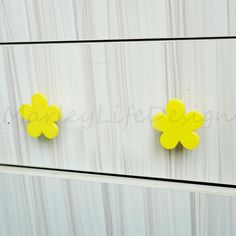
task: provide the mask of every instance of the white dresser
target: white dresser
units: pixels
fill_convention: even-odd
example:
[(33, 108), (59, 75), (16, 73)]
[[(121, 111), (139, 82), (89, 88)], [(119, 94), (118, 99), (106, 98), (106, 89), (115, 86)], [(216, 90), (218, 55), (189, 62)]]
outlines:
[[(215, 235), (236, 235), (236, 81), (236, 2), (232, 0), (80, 0), (0, 0), (0, 224), (0, 236), (89, 235), (155, 235), (162, 236)], [(205, 115), (205, 125), (199, 132), (201, 143), (197, 150), (190, 151), (179, 146), (171, 151), (164, 149), (159, 142), (160, 134), (153, 129), (151, 123), (152, 116), (164, 109), (169, 100), (176, 97), (184, 100), (188, 111), (197, 109)], [(57, 104), (63, 112), (63, 119), (59, 122), (60, 134), (55, 140), (47, 140), (42, 137), (34, 139), (27, 134), (26, 123), (19, 114), (21, 104), (30, 103), (32, 95), (38, 92), (46, 94), (51, 104)]]

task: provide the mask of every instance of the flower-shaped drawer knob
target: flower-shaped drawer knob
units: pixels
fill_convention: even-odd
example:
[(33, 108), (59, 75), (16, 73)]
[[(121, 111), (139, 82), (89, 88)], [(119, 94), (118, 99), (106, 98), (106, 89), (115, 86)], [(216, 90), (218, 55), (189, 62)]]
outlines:
[(197, 111), (193, 111), (185, 114), (185, 104), (179, 99), (172, 99), (168, 104), (166, 108), (166, 114), (162, 112), (154, 116), (152, 120), (152, 124), (153, 128), (164, 133), (160, 136), (160, 142), (163, 147), (167, 149), (174, 149), (179, 142), (187, 149), (191, 150), (196, 148), (200, 143), (200, 139), (199, 135), (194, 131), (203, 126), (205, 118), (203, 114)]
[(60, 120), (62, 116), (62, 113), (59, 107), (54, 105), (49, 106), (47, 97), (44, 94), (38, 93), (32, 96), (32, 105), (28, 104), (22, 105), (20, 109), (20, 113), (22, 117), (26, 120), (30, 122), (27, 127), (27, 130), (30, 136), (36, 138), (42, 135), (43, 134), (46, 138), (51, 139), (53, 139), (57, 137), (59, 133), (59, 128), (56, 122)]

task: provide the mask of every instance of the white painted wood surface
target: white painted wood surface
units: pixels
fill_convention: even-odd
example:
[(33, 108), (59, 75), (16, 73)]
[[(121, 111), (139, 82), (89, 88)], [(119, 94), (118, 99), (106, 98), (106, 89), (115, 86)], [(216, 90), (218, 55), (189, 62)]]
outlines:
[(236, 0), (133, 0), (52, 0), (48, 1), (36, 0), (0, 0), (0, 42), (17, 41), (79, 40), (118, 39), (139, 38), (192, 37), (232, 36), (236, 35)]
[(186, 183), (169, 180), (155, 180), (148, 178), (138, 178), (134, 176), (130, 177), (124, 176), (117, 176), (107, 175), (96, 173), (84, 173), (72, 171), (64, 170), (54, 170), (38, 168), (28, 167), (23, 167), (21, 166), (17, 167), (0, 165), (0, 173), (11, 174), (15, 174), (29, 176), (47, 177), (54, 178), (61, 178), (71, 180), (83, 181), (96, 182), (108, 184), (129, 185), (139, 187), (152, 188), (158, 189), (179, 191), (192, 192), (225, 196), (232, 196), (236, 197), (236, 188), (232, 188), (232, 186), (219, 186), (207, 184), (202, 184), (194, 182), (192, 183)]
[[(202, 41), (150, 42), (79, 44), (66, 44), (2, 46), (0, 50), (0, 145), (0, 163), (13, 164), (112, 173), (215, 182), (231, 184), (236, 184), (236, 148), (235, 144), (236, 122), (235, 118), (236, 110), (236, 96), (235, 92), (236, 82), (236, 40), (231, 40)], [(163, 109), (168, 99), (178, 97), (186, 101), (188, 111), (196, 108), (206, 114), (207, 121), (204, 128), (199, 131), (202, 141), (199, 148), (191, 152), (180, 148), (170, 152), (163, 149), (159, 143), (159, 134), (152, 129), (149, 119), (151, 115)], [(30, 102), (32, 94), (39, 91), (48, 95), (50, 102), (61, 106), (64, 114), (63, 120), (60, 124), (61, 130), (60, 136), (55, 141), (48, 141), (42, 138), (36, 140), (29, 137), (26, 132), (26, 125), (17, 113), (21, 104)]]
[(197, 193), (155, 189), (128, 185), (105, 184), (86, 181), (68, 180), (57, 178), (41, 177), (7, 174), (0, 173), (0, 235), (29, 236), (36, 235), (43, 236), (48, 235), (52, 236), (81, 235), (138, 235), (180, 236), (199, 235), (230, 236), (236, 234), (236, 197)]

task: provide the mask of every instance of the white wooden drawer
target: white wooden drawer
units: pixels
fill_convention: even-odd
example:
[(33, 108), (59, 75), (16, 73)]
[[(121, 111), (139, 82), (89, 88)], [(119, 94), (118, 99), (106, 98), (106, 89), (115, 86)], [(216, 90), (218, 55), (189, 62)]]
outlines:
[(100, 235), (128, 235), (126, 236), (141, 235), (180, 236), (199, 235), (230, 236), (236, 234), (236, 196), (223, 196), (215, 194), (208, 194), (196, 192), (181, 191), (128, 185), (123, 185), (94, 182), (73, 179), (69, 179), (8, 174), (0, 173), (0, 235), (28, 236), (35, 235), (43, 236), (46, 235), (55, 236)]
[(232, 36), (236, 35), (236, 4), (235, 0), (150, 0), (65, 0), (52, 0), (48, 1), (34, 0), (0, 0), (0, 42), (31, 41), (70, 40), (93, 40), (116, 39), (149, 38), (184, 37), (202, 37), (225, 36)]
[[(0, 47), (0, 145), (0, 163), (99, 172), (167, 178), (213, 182), (229, 184), (236, 184), (236, 149), (235, 145), (236, 133), (235, 107), (236, 99), (235, 89), (236, 85), (236, 40), (210, 40), (198, 41), (145, 42), (115, 43), (27, 45), (5, 46)], [(167, 151), (160, 146), (159, 135), (151, 126), (149, 118), (166, 105), (167, 101), (174, 97), (178, 97), (185, 101), (189, 111), (196, 108), (206, 114), (206, 122), (205, 127), (199, 131), (202, 141), (201, 145), (194, 151), (189, 151), (179, 148), (172, 151)], [(17, 112), (22, 104), (30, 102), (33, 94), (40, 91), (48, 96), (50, 103), (60, 105), (65, 116), (60, 124), (61, 131), (59, 137), (52, 141), (30, 138), (26, 131), (26, 125)], [(133, 113), (138, 114), (141, 110), (142, 114), (134, 118)], [(124, 120), (118, 122), (117, 117)]]

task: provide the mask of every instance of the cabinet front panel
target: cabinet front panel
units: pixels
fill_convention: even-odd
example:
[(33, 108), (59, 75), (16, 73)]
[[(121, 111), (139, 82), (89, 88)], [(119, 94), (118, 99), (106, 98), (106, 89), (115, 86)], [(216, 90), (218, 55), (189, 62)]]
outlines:
[[(236, 184), (236, 105), (236, 69), (235, 65), (236, 57), (236, 40), (147, 42), (113, 43), (28, 45), (4, 46), (0, 48), (0, 160), (1, 164), (12, 164), (110, 173), (213, 182)], [(164, 110), (168, 100), (176, 97), (182, 99), (186, 103), (187, 111), (196, 109), (204, 113), (206, 117), (204, 128), (200, 129), (201, 143), (197, 150), (189, 151), (179, 146), (174, 150), (168, 151), (161, 147), (159, 140), (160, 134), (152, 128), (150, 120), (153, 115)], [(47, 140), (43, 138), (33, 139), (26, 132), (27, 125), (19, 115), (19, 107), (23, 104), (31, 102), (31, 96), (37, 92), (41, 92), (47, 95), (49, 99), (49, 103), (59, 105), (63, 112), (63, 120), (59, 123), (60, 129), (60, 135), (54, 140)]]
[(208, 37), (217, 36), (232, 36), (236, 35), (236, 19), (235, 15), (236, 7), (236, 2), (233, 0), (172, 0), (168, 1), (164, 0), (81, 0), (52, 0), (48, 1), (32, 0), (0, 0), (0, 42), (35, 41), (42, 41), (85, 40), (123, 39), (144, 38)]
[(196, 235), (236, 235), (236, 229), (235, 222), (236, 220), (236, 198), (229, 196), (222, 196), (211, 194), (195, 193), (156, 189), (123, 185), (97, 183), (93, 182), (44, 177), (40, 177), (8, 174), (0, 174), (0, 235), (26, 236), (37, 235), (63, 236), (92, 235), (139, 235), (183, 236)]

